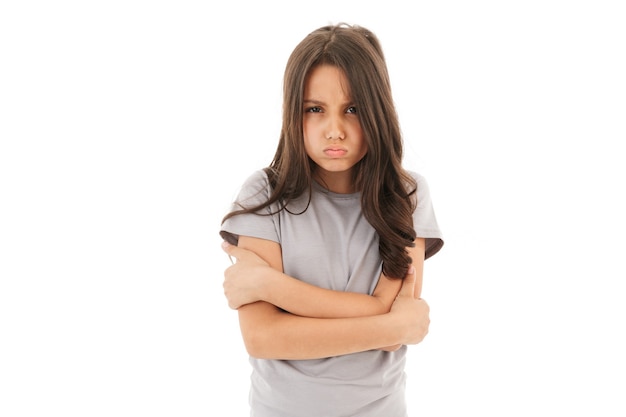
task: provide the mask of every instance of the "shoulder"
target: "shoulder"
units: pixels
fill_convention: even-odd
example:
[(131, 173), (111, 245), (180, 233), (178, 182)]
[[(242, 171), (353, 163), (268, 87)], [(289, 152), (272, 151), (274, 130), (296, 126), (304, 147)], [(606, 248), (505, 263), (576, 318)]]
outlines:
[(267, 175), (263, 169), (259, 169), (252, 172), (243, 182), (239, 190), (237, 198), (237, 202), (246, 206), (259, 204), (267, 200), (267, 199), (271, 193), (271, 189)]
[(257, 169), (250, 174), (245, 180), (243, 184), (244, 187), (249, 186), (268, 186), (268, 178), (266, 173), (264, 169)]
[(268, 177), (264, 169), (259, 169), (252, 172), (244, 181), (241, 187), (242, 191), (260, 191), (268, 188), (269, 182)]
[(414, 179), (418, 185), (421, 183), (426, 183), (426, 179), (425, 178), (422, 174), (412, 170), (406, 170), (406, 173)]
[(417, 195), (420, 196), (429, 194), (429, 189), (428, 182), (425, 176), (415, 171), (410, 170), (406, 170), (406, 172), (415, 182), (417, 189)]
[(406, 171), (414, 180), (416, 189), (413, 198), (415, 198), (414, 204), (416, 204), (416, 211), (419, 211), (420, 209), (430, 207), (432, 204), (432, 199), (429, 184), (426, 177), (420, 173), (413, 171), (408, 170)]

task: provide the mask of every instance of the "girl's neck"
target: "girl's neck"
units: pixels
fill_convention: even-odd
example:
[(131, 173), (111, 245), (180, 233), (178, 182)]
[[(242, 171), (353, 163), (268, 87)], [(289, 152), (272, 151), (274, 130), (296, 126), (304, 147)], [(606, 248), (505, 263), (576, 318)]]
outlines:
[(351, 171), (341, 172), (330, 172), (317, 169), (313, 173), (313, 179), (326, 189), (334, 193), (341, 194), (351, 194), (355, 192), (355, 186), (353, 180)]

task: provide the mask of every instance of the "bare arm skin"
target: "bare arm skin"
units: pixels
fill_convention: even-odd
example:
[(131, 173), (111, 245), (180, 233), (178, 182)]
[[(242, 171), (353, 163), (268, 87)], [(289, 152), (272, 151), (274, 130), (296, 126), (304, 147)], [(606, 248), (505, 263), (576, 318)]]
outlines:
[[(329, 290), (306, 283), (282, 273), (282, 262), (279, 243), (242, 236), (238, 247), (227, 245), (223, 248), (229, 255), (237, 258), (237, 264), (225, 273), (224, 288), (230, 307), (236, 309), (245, 304), (257, 301), (266, 301), (294, 314), (315, 318), (337, 318), (358, 317), (388, 313), (401, 285), (401, 280), (388, 278), (382, 273), (372, 295)], [(421, 291), (425, 239), (417, 239), (415, 248), (407, 248), (416, 270), (416, 295), (419, 299)], [(270, 256), (276, 258), (276, 263), (281, 265), (280, 269), (272, 267), (254, 252), (242, 248), (253, 247), (257, 250), (261, 249)]]
[[(421, 291), (421, 268), (412, 268), (411, 273), (404, 279), (388, 313), (363, 317), (335, 318), (318, 318), (304, 317), (284, 312), (274, 305), (265, 301), (259, 301), (244, 305), (238, 309), (240, 326), (245, 345), (250, 355), (254, 357), (273, 359), (307, 359), (328, 357), (397, 345), (419, 343), (427, 334), (429, 322), (429, 308), (424, 300), (415, 297), (415, 293)], [(280, 272), (282, 268), (282, 260), (279, 248), (264, 240), (240, 237), (239, 247), (253, 252), (238, 252), (238, 262), (226, 270), (225, 277), (236, 276), (247, 268), (251, 268), (248, 272), (261, 268), (270, 267)], [(251, 254), (261, 259), (261, 262), (245, 258)]]

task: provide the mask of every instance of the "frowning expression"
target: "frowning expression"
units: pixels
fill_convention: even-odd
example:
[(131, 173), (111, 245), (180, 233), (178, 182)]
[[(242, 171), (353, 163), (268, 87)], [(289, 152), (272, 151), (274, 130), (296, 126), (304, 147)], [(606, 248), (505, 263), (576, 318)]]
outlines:
[(304, 105), (303, 128), (305, 151), (317, 166), (314, 175), (333, 191), (338, 192), (352, 192), (351, 181), (351, 172), (355, 164), (359, 162), (367, 153), (367, 146), (360, 123), (358, 109), (352, 101), (349, 90), (349, 84), (342, 70), (332, 65), (321, 65), (312, 69), (306, 81), (304, 92)]

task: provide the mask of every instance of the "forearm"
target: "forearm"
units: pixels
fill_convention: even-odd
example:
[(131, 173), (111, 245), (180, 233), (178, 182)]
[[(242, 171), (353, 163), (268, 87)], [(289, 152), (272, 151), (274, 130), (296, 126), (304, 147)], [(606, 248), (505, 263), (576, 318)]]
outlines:
[(391, 314), (385, 314), (367, 317), (343, 318), (328, 319), (304, 317), (278, 311), (274, 306), (261, 302), (242, 307), (239, 311), (241, 329), (248, 352), (254, 357), (268, 359), (314, 359), (359, 352), (402, 343), (403, 328)]
[[(267, 283), (279, 279), (279, 285), (268, 285), (275, 293), (263, 297), (275, 302), (255, 301), (260, 298), (244, 296), (247, 301), (237, 304), (242, 335), (247, 349), (251, 356), (261, 358), (286, 359), (313, 359), (352, 353), (398, 345), (419, 343), (427, 333), (429, 320), (427, 303), (418, 298), (421, 285), (423, 253), (420, 257), (411, 255), (415, 266), (409, 280), (388, 279), (382, 274), (372, 297), (380, 299), (375, 302), (387, 306), (382, 310), (390, 312), (382, 314), (371, 314), (367, 309), (373, 307), (358, 307), (353, 304), (369, 303), (373, 300), (366, 294), (353, 294), (326, 290), (298, 281), (279, 272), (270, 274)], [(225, 284), (229, 282), (236, 286), (240, 279), (252, 278), (252, 284), (244, 284), (243, 288), (263, 294), (263, 290), (258, 290), (255, 283), (265, 282), (263, 276), (269, 269), (262, 271), (258, 269), (268, 265), (276, 271), (283, 271), (280, 249), (276, 243), (257, 239), (240, 237), (241, 248), (231, 246), (226, 248), (228, 253), (236, 256), (237, 262), (225, 271)], [(286, 310), (311, 309), (313, 314), (330, 316), (328, 309), (332, 312), (352, 316), (347, 318), (313, 318), (281, 311), (279, 305)], [(423, 248), (418, 239), (416, 248), (410, 248), (409, 252)], [(374, 305), (373, 311), (379, 312), (380, 305)], [(286, 289), (281, 289), (281, 283), (287, 283)], [(359, 302), (347, 304), (343, 301), (348, 300)], [(353, 317), (362, 313), (365, 317)], [(292, 295), (296, 300), (289, 301)], [(251, 250), (258, 250), (258, 255)]]
[[(311, 285), (283, 273), (281, 249), (278, 243), (255, 238), (240, 236), (239, 247), (226, 246), (227, 253), (235, 255), (237, 262), (226, 270), (224, 286), (226, 295), (232, 308), (239, 308), (244, 305), (258, 301), (264, 301), (297, 315), (315, 318), (332, 318), (372, 316), (387, 312), (396, 296), (401, 284), (400, 280), (391, 280), (381, 274), (373, 294), (336, 291)], [(358, 277), (368, 281), (377, 278), (370, 276)]]
[(296, 315), (314, 318), (345, 318), (371, 316), (388, 312), (390, 303), (386, 305), (381, 298), (367, 294), (341, 291), (336, 291), (318, 287), (304, 282), (289, 276), (279, 271), (268, 269), (263, 280), (263, 288), (261, 292), (261, 299)]

